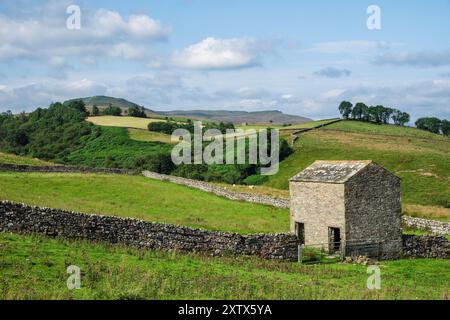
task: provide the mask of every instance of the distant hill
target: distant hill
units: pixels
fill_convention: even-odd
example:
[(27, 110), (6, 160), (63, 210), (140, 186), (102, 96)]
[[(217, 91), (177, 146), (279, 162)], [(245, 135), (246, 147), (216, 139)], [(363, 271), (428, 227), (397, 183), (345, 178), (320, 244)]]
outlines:
[[(237, 111), (215, 110), (190, 110), (186, 111), (182, 110), (170, 111), (155, 111), (145, 108), (147, 116), (156, 118), (167, 117), (190, 118), (196, 120), (201, 120), (230, 122), (236, 124), (241, 124), (245, 123), (252, 124), (300, 124), (311, 121), (311, 119), (299, 116), (292, 115), (288, 115), (276, 110), (272, 111), (261, 111), (255, 112)], [(135, 106), (140, 107), (140, 105), (121, 98), (117, 98), (105, 96), (92, 96), (94, 97), (89, 97), (73, 99), (66, 101), (65, 103), (75, 100), (83, 100), (89, 111), (95, 105), (101, 110), (108, 107), (111, 103), (112, 106), (120, 107), (123, 111), (123, 114), (126, 115), (128, 108)]]
[(275, 110), (273, 111), (261, 111), (255, 112), (237, 111), (215, 110), (192, 110), (188, 111), (179, 111), (157, 112), (161, 115), (171, 117), (182, 117), (202, 120), (217, 121), (230, 122), (236, 124), (248, 123), (249, 124), (299, 124), (311, 121), (309, 118), (298, 116), (285, 114), (280, 111)]
[[(64, 104), (68, 103), (75, 100), (81, 100), (85, 103), (88, 110), (92, 110), (92, 108), (95, 104), (100, 110), (107, 108), (110, 105), (121, 108), (124, 115), (125, 115), (130, 107), (142, 107), (135, 103), (129, 101), (125, 99), (106, 96), (92, 96), (94, 97), (89, 97), (72, 99), (65, 101)], [(145, 108), (147, 116), (152, 117), (161, 117), (152, 110)]]

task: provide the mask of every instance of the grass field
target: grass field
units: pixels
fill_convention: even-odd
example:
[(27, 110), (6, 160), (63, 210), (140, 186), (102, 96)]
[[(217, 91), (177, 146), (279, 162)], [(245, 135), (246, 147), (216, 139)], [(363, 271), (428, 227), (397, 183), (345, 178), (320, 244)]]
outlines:
[(0, 163), (11, 164), (25, 165), (42, 166), (49, 166), (56, 165), (56, 164), (38, 159), (21, 156), (19, 156), (11, 154), (1, 153), (0, 151)]
[(171, 140), (171, 136), (166, 134), (140, 129), (128, 128), (128, 132), (130, 139), (138, 141), (149, 142), (153, 141), (165, 143), (170, 144), (174, 143), (176, 144), (178, 142), (172, 142)]
[(139, 118), (135, 117), (128, 117), (124, 116), (120, 117), (116, 116), (98, 116), (96, 117), (90, 117), (86, 120), (96, 125), (103, 126), (119, 127), (130, 128), (143, 129), (148, 130), (148, 124), (152, 122), (159, 122), (166, 121), (163, 119)]
[(150, 179), (140, 176), (81, 174), (27, 173), (16, 173), (0, 172), (0, 199), (26, 203), (32, 205), (66, 209), (88, 213), (107, 214), (175, 224), (207, 229), (229, 231), (244, 233), (276, 233), (289, 231), (289, 211), (282, 209), (245, 202), (233, 201), (187, 187)]
[[(381, 275), (381, 290), (368, 290), (366, 285), (368, 276), (366, 266), (345, 264), (302, 266), (295, 263), (264, 261), (256, 258), (238, 257), (212, 258), (190, 254), (165, 253), (156, 251), (145, 252), (123, 247), (30, 236), (24, 236), (0, 233), (0, 299), (269, 299), (448, 299), (450, 278), (448, 260), (401, 260), (380, 263)], [(81, 268), (81, 288), (71, 291), (67, 289), (66, 283), (68, 276), (66, 270), (69, 265), (75, 265)]]
[(307, 129), (316, 127), (320, 125), (326, 124), (333, 121), (338, 120), (337, 118), (335, 119), (328, 119), (313, 121), (295, 125), (290, 126), (281, 128), (281, 130), (304, 129)]
[(327, 127), (302, 134), (295, 144), (295, 153), (281, 163), (279, 173), (270, 177), (265, 187), (288, 189), (288, 179), (317, 160), (373, 160), (402, 178), (402, 199), (407, 213), (412, 215), (432, 218), (446, 221), (450, 221), (450, 139), (411, 128), (404, 128), (393, 126), (381, 126), (365, 123), (345, 121)]

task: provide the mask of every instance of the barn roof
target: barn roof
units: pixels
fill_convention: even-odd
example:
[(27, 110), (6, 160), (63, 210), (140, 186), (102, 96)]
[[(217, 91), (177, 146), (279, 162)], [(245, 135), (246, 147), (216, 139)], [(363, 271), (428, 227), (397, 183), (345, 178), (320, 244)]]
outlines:
[(334, 183), (344, 183), (367, 166), (373, 162), (369, 160), (362, 161), (317, 161), (295, 176), (290, 179), (290, 181), (297, 182), (311, 182)]

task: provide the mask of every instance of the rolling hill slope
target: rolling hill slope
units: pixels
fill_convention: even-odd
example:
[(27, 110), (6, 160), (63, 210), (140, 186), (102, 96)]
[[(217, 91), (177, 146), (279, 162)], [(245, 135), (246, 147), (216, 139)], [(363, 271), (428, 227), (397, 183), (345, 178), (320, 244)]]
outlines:
[(171, 117), (182, 117), (203, 120), (222, 122), (230, 122), (236, 124), (241, 124), (245, 123), (254, 124), (273, 124), (277, 125), (288, 124), (299, 124), (311, 121), (311, 119), (294, 115), (288, 115), (276, 110), (270, 111), (261, 111), (255, 112), (237, 111), (215, 110), (191, 110), (189, 111), (179, 111), (157, 112), (160, 114)]
[(269, 179), (265, 186), (281, 189), (288, 189), (288, 180), (297, 173), (307, 167), (316, 160), (373, 160), (402, 178), (402, 198), (407, 213), (414, 215), (419, 212), (423, 216), (446, 220), (450, 220), (450, 138), (433, 134), (413, 128), (407, 128), (390, 125), (381, 125), (352, 121), (345, 121), (302, 134), (295, 144), (295, 153), (280, 164), (280, 171)]
[[(123, 114), (127, 114), (126, 113), (130, 107), (142, 107), (135, 103), (129, 101), (125, 99), (106, 96), (92, 96), (94, 97), (77, 98), (68, 100), (63, 103), (66, 104), (72, 101), (77, 100), (82, 100), (85, 104), (88, 110), (92, 110), (92, 108), (95, 104), (101, 111), (110, 105), (114, 107), (118, 107), (122, 109)], [(148, 117), (161, 117), (152, 110), (145, 108), (145, 111)]]
[[(271, 111), (261, 111), (255, 112), (237, 111), (215, 110), (191, 110), (161, 111), (156, 111), (145, 108), (145, 111), (148, 117), (157, 118), (171, 117), (184, 119), (188, 118), (196, 120), (212, 121), (217, 122), (230, 122), (236, 124), (248, 123), (251, 124), (272, 124), (276, 125), (291, 124), (301, 124), (312, 120), (299, 116), (285, 114), (277, 110)], [(92, 110), (94, 104), (101, 110), (106, 108), (110, 105), (121, 108), (125, 116), (129, 107), (142, 107), (125, 99), (105, 96), (94, 96), (92, 97), (78, 98), (69, 100), (63, 103), (67, 103), (74, 100), (82, 100), (86, 105), (88, 110)]]

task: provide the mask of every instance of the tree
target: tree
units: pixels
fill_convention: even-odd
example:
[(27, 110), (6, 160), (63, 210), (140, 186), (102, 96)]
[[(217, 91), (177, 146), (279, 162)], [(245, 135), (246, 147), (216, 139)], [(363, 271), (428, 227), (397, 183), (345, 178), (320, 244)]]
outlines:
[(437, 118), (433, 117), (424, 117), (426, 118), (421, 118), (417, 120), (415, 124), (418, 129), (424, 130), (437, 134), (439, 134), (441, 129), (441, 120)]
[(347, 101), (343, 101), (339, 106), (339, 110), (341, 114), (344, 119), (348, 119), (352, 111), (353, 106), (352, 103), (351, 103)]
[(403, 126), (410, 121), (410, 116), (409, 114), (405, 112), (401, 112), (399, 120), (400, 125)]
[(443, 135), (448, 136), (450, 135), (450, 121), (445, 119), (441, 121), (441, 130)]
[(367, 109), (367, 106), (363, 103), (359, 102), (358, 104), (357, 102), (352, 111), (352, 117), (353, 119), (362, 120), (366, 109)]
[(122, 112), (121, 108), (119, 107), (112, 106), (112, 104), (109, 104), (108, 108), (104, 109), (102, 112), (103, 115), (120, 116), (121, 116)]
[(100, 111), (98, 107), (96, 106), (98, 105), (93, 105), (92, 111), (92, 115), (94, 116), (98, 116), (100, 113)]
[(65, 103), (68, 107), (73, 108), (86, 115), (85, 116), (89, 115), (88, 114), (88, 112), (86, 108), (85, 104), (83, 100), (73, 100), (67, 103), (67, 104)]
[(394, 110), (391, 108), (387, 108), (383, 107), (381, 110), (381, 119), (384, 124), (388, 124), (390, 119), (392, 115)]
[(128, 109), (128, 115), (132, 117), (146, 118), (147, 116), (145, 112), (145, 111), (144, 107), (141, 107), (133, 106)]
[(395, 125), (400, 125), (400, 120), (402, 113), (401, 111), (397, 109), (393, 109), (392, 118), (393, 121)]

